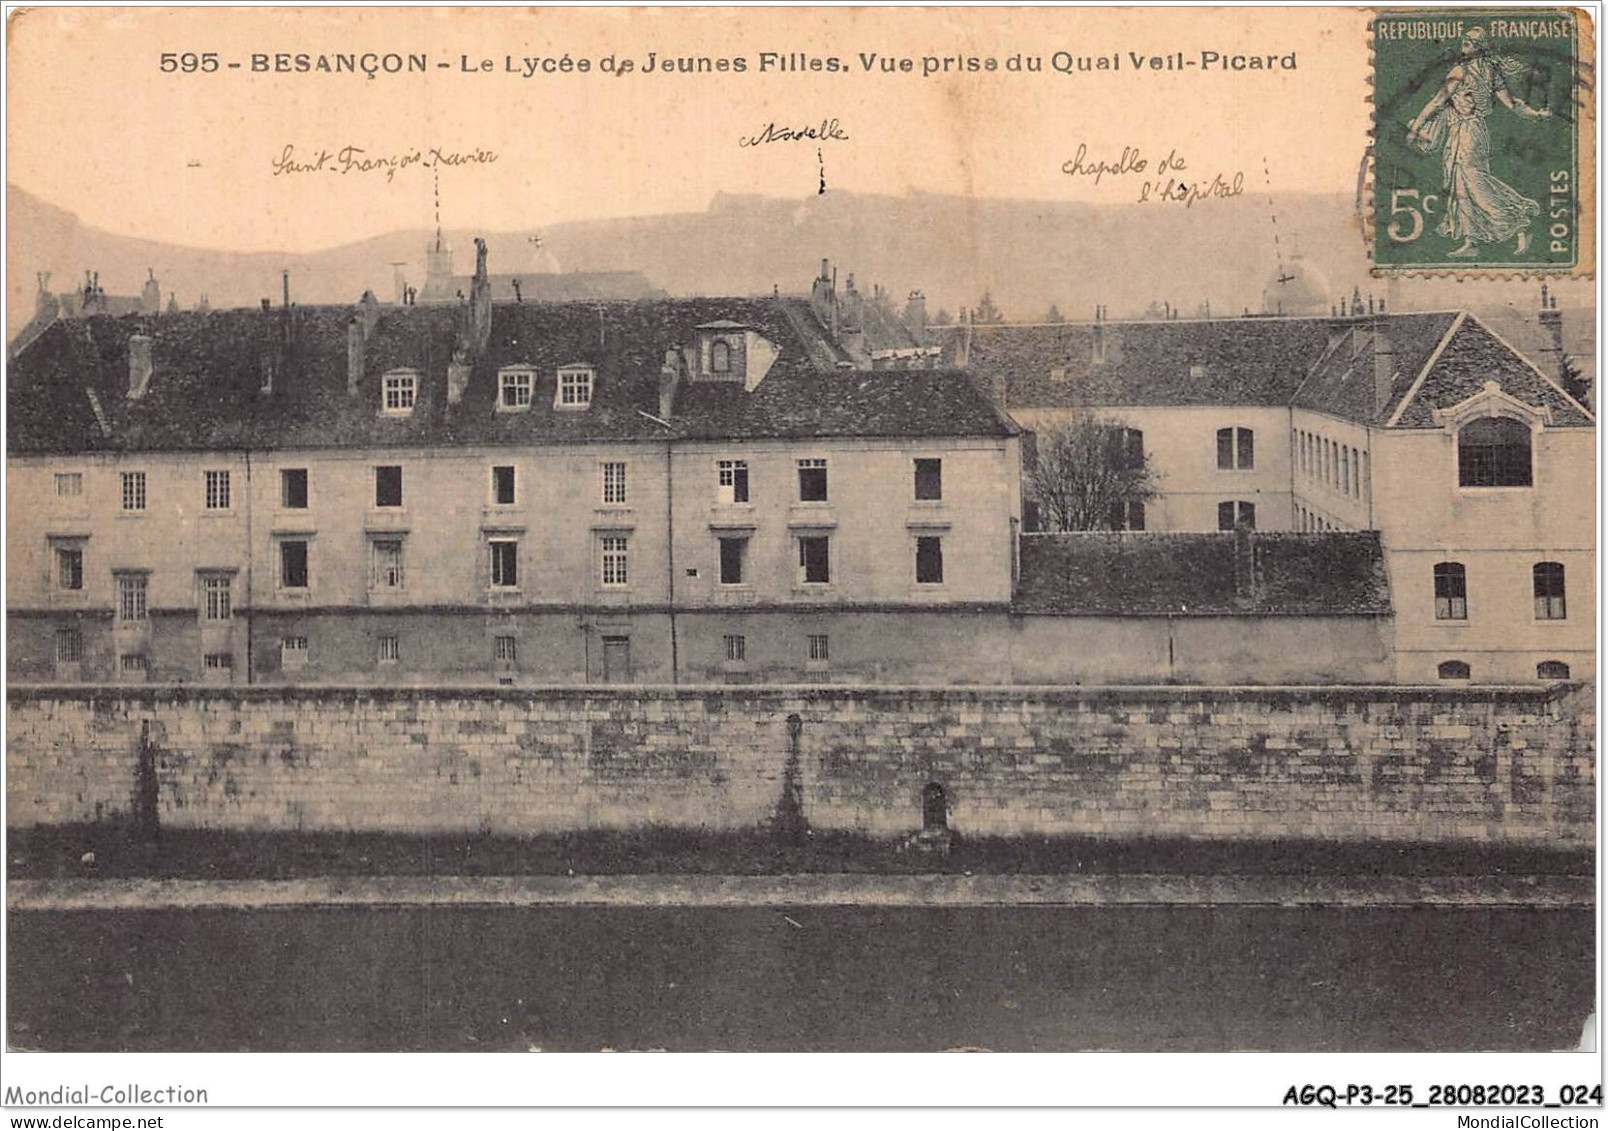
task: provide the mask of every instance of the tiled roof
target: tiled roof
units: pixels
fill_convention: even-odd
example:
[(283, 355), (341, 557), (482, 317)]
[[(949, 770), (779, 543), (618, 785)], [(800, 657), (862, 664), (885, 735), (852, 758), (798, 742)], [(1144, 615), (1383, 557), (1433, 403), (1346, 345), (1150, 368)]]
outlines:
[[(9, 443), (14, 452), (62, 451), (549, 443), (656, 438), (677, 434), (731, 438), (804, 434), (886, 435), (1005, 434), (1007, 427), (964, 374), (875, 374), (834, 376), (816, 370), (824, 332), (800, 300), (700, 298), (613, 303), (495, 304), (487, 354), (476, 363), (460, 404), (447, 404), (447, 372), (465, 312), (449, 306), (381, 307), (364, 350), (364, 374), (357, 396), (347, 396), (347, 327), (353, 307), (307, 307), (294, 310), (291, 351), (275, 373), (272, 393), (260, 393), (263, 358), (277, 356), (282, 312), (246, 310), (59, 321), (18, 355), (10, 367), (7, 394)], [(683, 384), (672, 433), (644, 414), (657, 415), (659, 374), (665, 350), (694, 341), (697, 326), (721, 319), (739, 320), (778, 346), (777, 359), (752, 395), (733, 382)], [(596, 367), (592, 406), (565, 412), (553, 408), (557, 367), (578, 362)], [(518, 363), (536, 369), (533, 403), (526, 412), (497, 413), (497, 369)], [(383, 373), (398, 367), (420, 372), (417, 403), (409, 416), (386, 416), (378, 412)], [(127, 399), (129, 339), (138, 333), (151, 337), (154, 372), (143, 398)], [(93, 388), (106, 414), (104, 435), (88, 402)]]
[(1017, 613), (1049, 615), (1384, 615), (1391, 609), (1380, 541), (1376, 532), (1315, 534), (1257, 533), (1250, 536), (1255, 580), (1242, 590), (1236, 586), (1236, 536), (1231, 534), (1032, 534), (1021, 539), (1020, 579), (1013, 608)]
[[(532, 303), (631, 300), (662, 297), (663, 293), (641, 271), (595, 271), (591, 272), (532, 272), (528, 274), (494, 274), (487, 277), (494, 301)], [(420, 292), (420, 300), (427, 302), (457, 302), (459, 295), (469, 296), (473, 283), (473, 275), (462, 275), (429, 280)]]
[[(1387, 422), (1457, 318), (1456, 312), (1422, 314), (1401, 314), (1349, 323), (1332, 349), (1328, 350), (1293, 398), (1294, 407), (1311, 409), (1361, 423), (1382, 425)], [(1378, 403), (1375, 381), (1375, 348), (1381, 327), (1394, 353), (1394, 382), (1383, 404)]]
[(750, 394), (731, 382), (702, 382), (684, 386), (677, 403), (676, 421), (688, 438), (847, 436), (880, 437), (931, 437), (944, 436), (999, 437), (1014, 434), (1016, 429), (965, 372), (954, 370), (840, 370), (805, 374), (783, 381), (766, 380)]
[[(1323, 321), (1315, 319), (1243, 318), (1196, 321), (1074, 323), (1035, 325), (981, 325), (973, 327), (968, 366), (1009, 408), (1144, 405), (1285, 405), (1326, 349), (1330, 335)], [(944, 364), (956, 364), (964, 329), (949, 327), (944, 332)], [(1103, 340), (1104, 361), (1096, 361), (1097, 337)]]
[(1593, 417), (1473, 317), (1468, 315), (1452, 336), (1394, 425), (1403, 428), (1435, 428), (1433, 410), (1453, 407), (1481, 391), (1486, 382), (1495, 381), (1507, 395), (1532, 405), (1549, 407), (1553, 426), (1593, 426)]

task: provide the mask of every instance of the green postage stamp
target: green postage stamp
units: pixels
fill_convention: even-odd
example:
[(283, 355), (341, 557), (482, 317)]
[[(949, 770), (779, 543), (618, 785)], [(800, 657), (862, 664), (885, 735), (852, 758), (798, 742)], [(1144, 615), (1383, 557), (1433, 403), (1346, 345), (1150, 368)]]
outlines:
[(1375, 272), (1434, 271), (1586, 274), (1592, 269), (1594, 238), (1594, 83), (1591, 24), (1586, 13), (1566, 8), (1378, 9), (1373, 21), (1372, 250)]

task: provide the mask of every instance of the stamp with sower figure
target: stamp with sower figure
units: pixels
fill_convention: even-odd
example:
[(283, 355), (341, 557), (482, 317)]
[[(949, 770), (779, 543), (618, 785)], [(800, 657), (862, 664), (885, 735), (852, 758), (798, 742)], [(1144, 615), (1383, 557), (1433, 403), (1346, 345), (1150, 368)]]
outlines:
[(1375, 273), (1434, 270), (1479, 273), (1586, 273), (1591, 270), (1594, 241), (1594, 88), (1589, 17), (1573, 9), (1463, 9), (1380, 9), (1373, 22), (1372, 249)]

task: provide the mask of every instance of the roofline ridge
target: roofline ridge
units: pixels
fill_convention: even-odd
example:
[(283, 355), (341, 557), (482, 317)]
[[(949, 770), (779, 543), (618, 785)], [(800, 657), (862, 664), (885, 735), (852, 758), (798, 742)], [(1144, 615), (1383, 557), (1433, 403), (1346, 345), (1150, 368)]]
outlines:
[(1406, 408), (1418, 395), (1431, 370), (1438, 362), (1448, 345), (1460, 330), (1470, 316), (1467, 311), (1459, 311), (1429, 356), (1407, 392), (1403, 397), (1392, 414), (1383, 424), (1383, 428), (1392, 428), (1397, 425)]

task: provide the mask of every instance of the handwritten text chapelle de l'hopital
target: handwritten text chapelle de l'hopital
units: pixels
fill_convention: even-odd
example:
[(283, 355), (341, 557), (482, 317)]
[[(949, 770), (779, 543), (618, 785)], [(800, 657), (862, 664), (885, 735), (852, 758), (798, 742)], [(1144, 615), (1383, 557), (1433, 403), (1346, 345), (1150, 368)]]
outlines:
[(1045, 53), (895, 55), (863, 51), (848, 55), (819, 55), (803, 52), (760, 52), (754, 55), (719, 56), (667, 54), (651, 51), (639, 56), (608, 54), (600, 56), (392, 52), (340, 53), (253, 53), (236, 60), (216, 52), (163, 53), (160, 68), (167, 73), (202, 74), (244, 69), (250, 73), (382, 76), (447, 72), (462, 75), (509, 75), (522, 78), (582, 76), (773, 75), (842, 74), (911, 76), (925, 78), (989, 73), (1070, 75), (1100, 73), (1160, 72), (1225, 74), (1298, 70), (1298, 53), (1273, 51), (1244, 53), (1214, 49), (1179, 50), (1158, 54), (1131, 50), (1090, 53), (1063, 49)]

